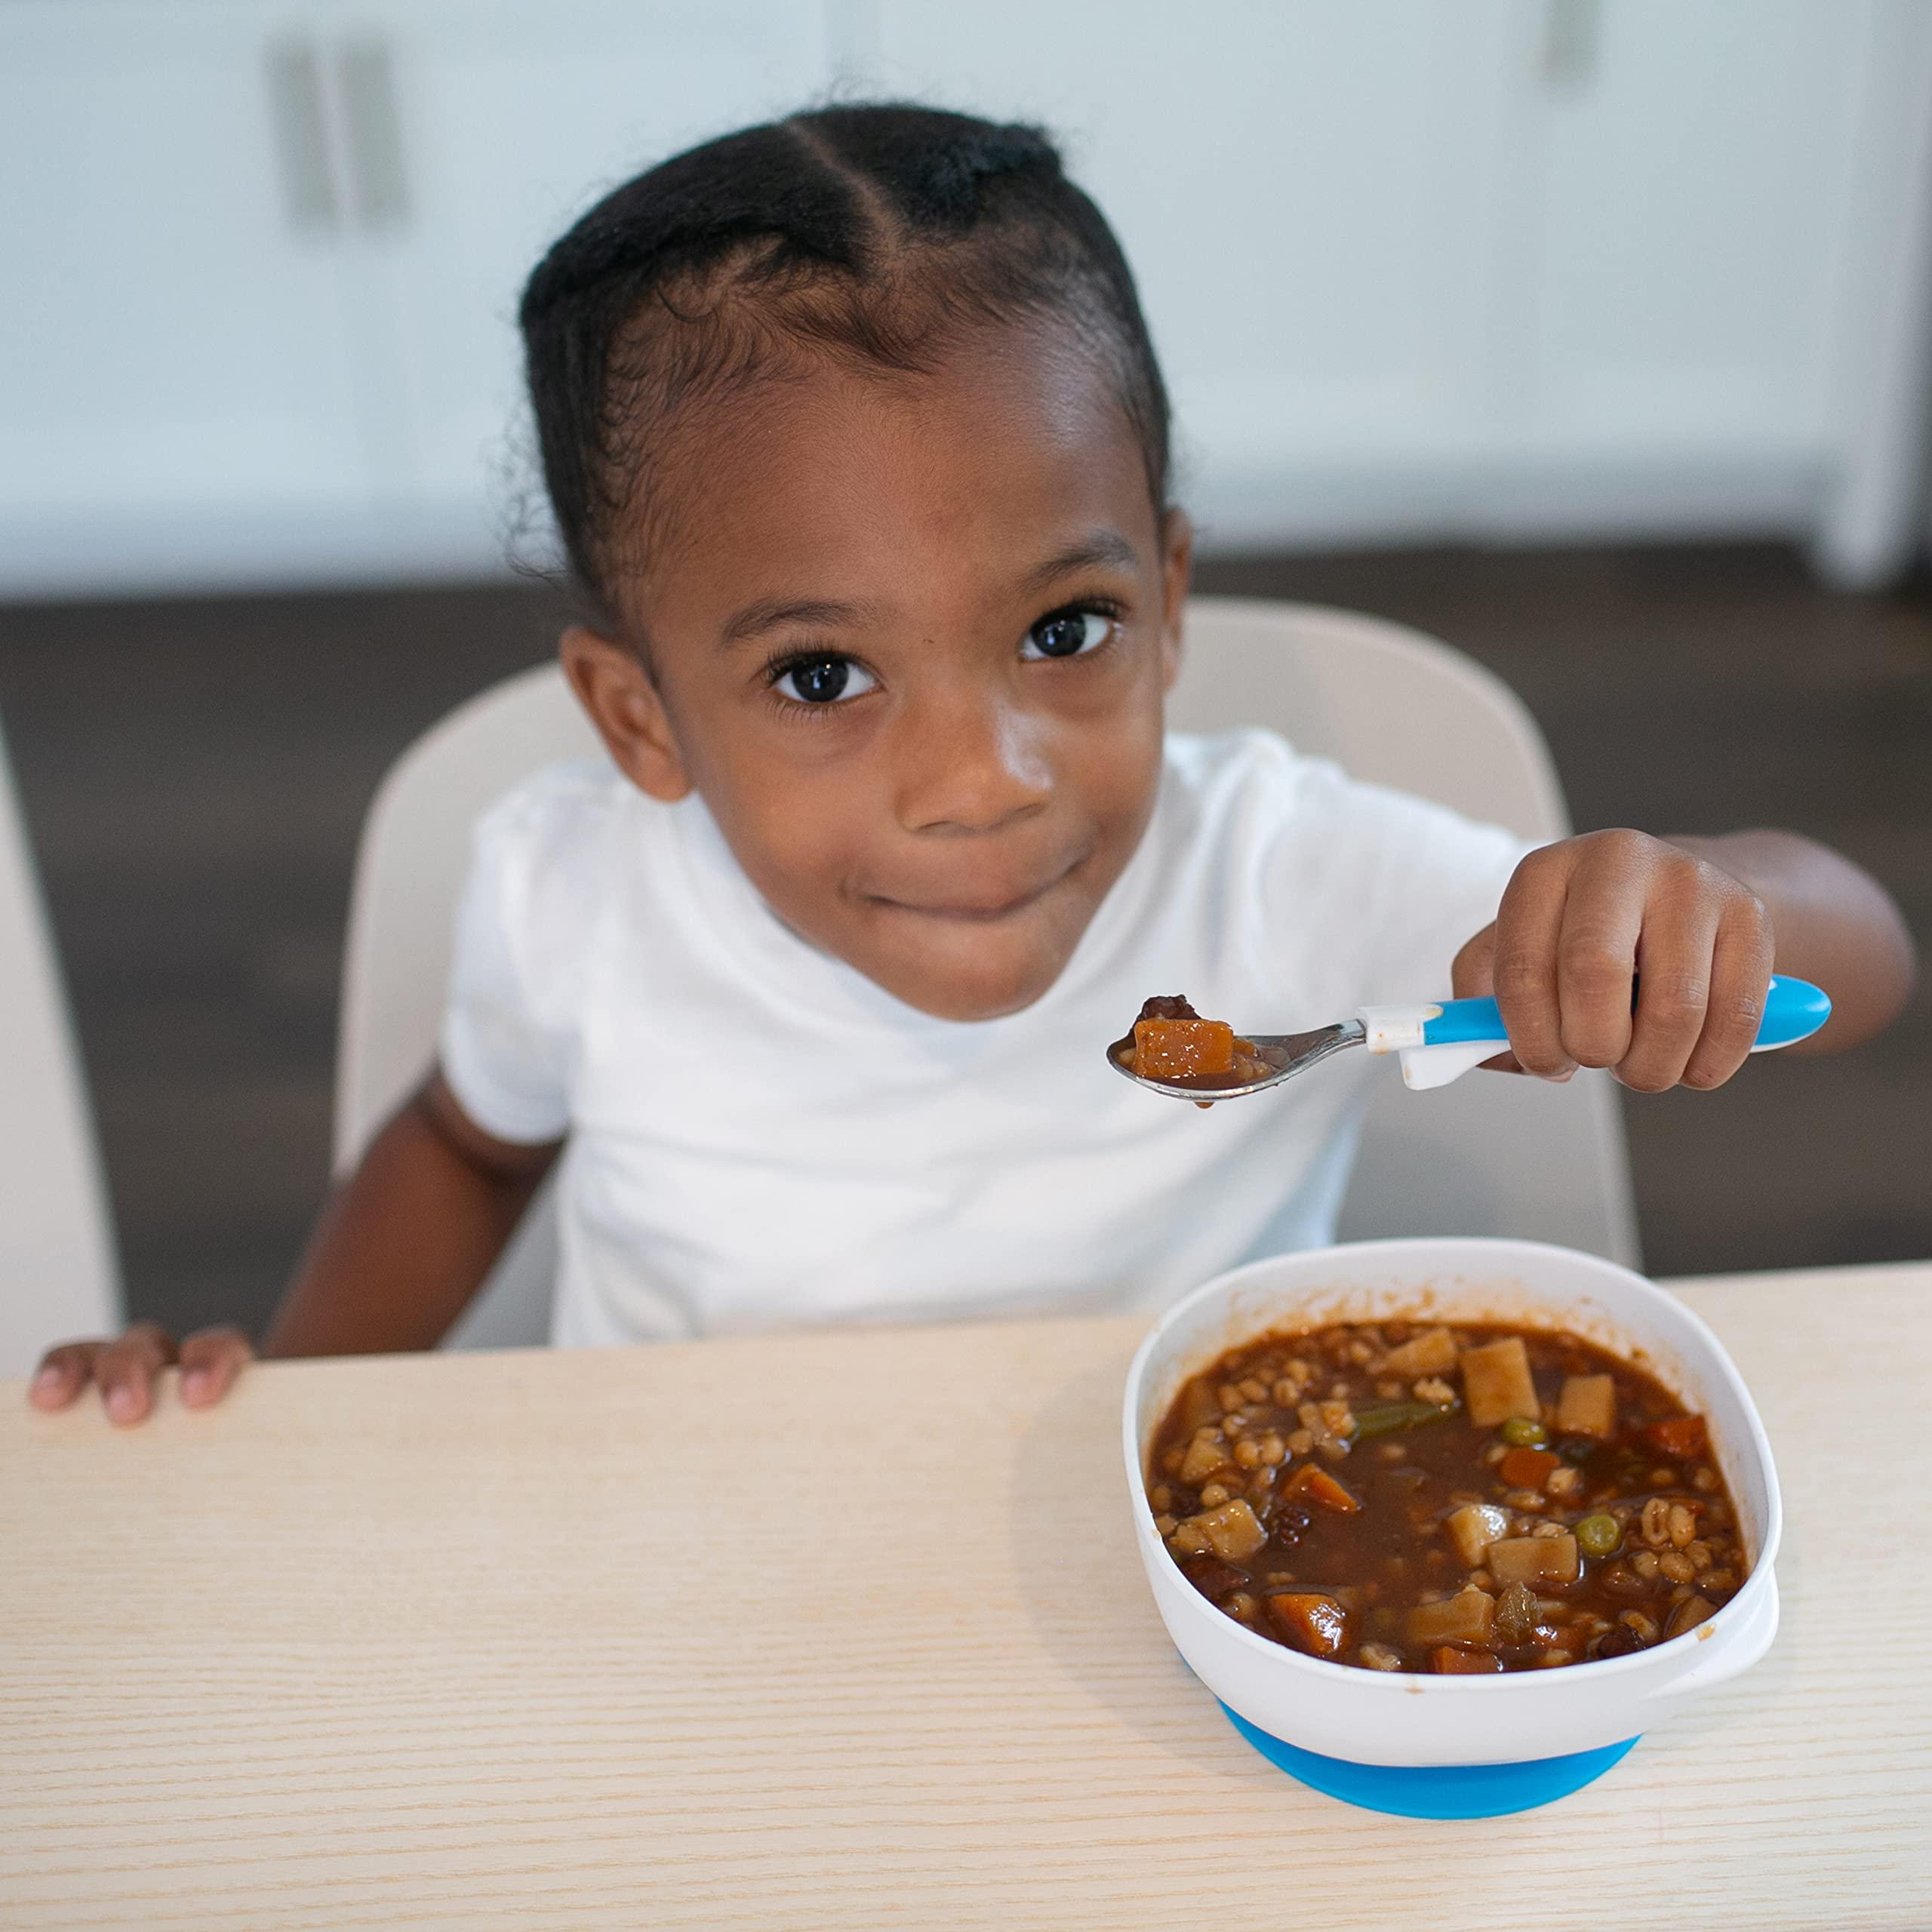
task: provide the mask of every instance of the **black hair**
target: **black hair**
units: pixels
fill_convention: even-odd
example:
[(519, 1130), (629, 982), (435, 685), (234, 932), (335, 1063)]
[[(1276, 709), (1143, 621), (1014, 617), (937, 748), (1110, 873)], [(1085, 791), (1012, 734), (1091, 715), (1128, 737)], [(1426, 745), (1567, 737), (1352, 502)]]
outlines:
[(930, 368), (935, 346), (964, 325), (1044, 317), (1069, 327), (1106, 361), (1140, 448), (1156, 510), (1168, 499), (1170, 423), (1167, 392), (1127, 260), (1099, 208), (1065, 174), (1057, 146), (1041, 130), (902, 103), (830, 106), (736, 132), (682, 152), (617, 188), (550, 248), (525, 288), (519, 315), (543, 472), (568, 561), (580, 591), (606, 622), (614, 617), (618, 525), (643, 511), (646, 529), (660, 527), (650, 478), (651, 444), (685, 406), (741, 384), (801, 348), (891, 370)]

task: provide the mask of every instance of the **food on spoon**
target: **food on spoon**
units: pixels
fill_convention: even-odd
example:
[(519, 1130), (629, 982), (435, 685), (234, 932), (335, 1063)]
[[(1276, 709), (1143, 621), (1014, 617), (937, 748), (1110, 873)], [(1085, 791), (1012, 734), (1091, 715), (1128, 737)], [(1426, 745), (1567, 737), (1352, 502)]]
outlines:
[(1202, 1018), (1184, 996), (1149, 998), (1133, 1026), (1130, 1041), (1120, 1042), (1114, 1051), (1119, 1063), (1141, 1078), (1210, 1090), (1247, 1084), (1278, 1070), (1251, 1041), (1236, 1035), (1230, 1023)]
[(1749, 1573), (1742, 1537), (1703, 1423), (1646, 1372), (1574, 1334), (1497, 1324), (1388, 1321), (1268, 1334), (1230, 1351), (1180, 1389), (1154, 1439), (1148, 1484), (1156, 1524), (1194, 1587), (1257, 1634), (1314, 1657), (1361, 1669), (1457, 1674), (1523, 1671), (1620, 1657), (1694, 1630), (1734, 1597)]

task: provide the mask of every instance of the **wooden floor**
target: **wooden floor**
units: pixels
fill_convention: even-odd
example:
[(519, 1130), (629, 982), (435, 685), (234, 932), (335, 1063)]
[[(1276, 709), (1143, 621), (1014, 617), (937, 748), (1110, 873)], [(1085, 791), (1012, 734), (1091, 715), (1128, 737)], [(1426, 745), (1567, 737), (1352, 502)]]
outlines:
[[(64, 958), (103, 1140), (132, 1305), (172, 1324), (263, 1318), (291, 1263), (325, 1186), (336, 977), (354, 838), (373, 785), (409, 739), (465, 694), (548, 653), (558, 607), (540, 586), (501, 585), (435, 591), (0, 610), (0, 705)], [(1782, 549), (1740, 547), (1674, 551), (1410, 552), (1220, 564), (1201, 573), (1202, 589), (1311, 598), (1395, 616), (1447, 638), (1496, 669), (1522, 694), (1549, 737), (1578, 824), (1689, 831), (1784, 823), (1832, 840), (1868, 866), (1900, 897), (1922, 945), (1932, 945), (1932, 586), (1879, 600), (1822, 593)], [(1626, 1106), (1647, 1261), (1660, 1273), (1932, 1255), (1932, 989), (1922, 989), (1907, 1019), (1881, 1042), (1830, 1061), (1764, 1061), (1718, 1095), (1631, 1097)]]

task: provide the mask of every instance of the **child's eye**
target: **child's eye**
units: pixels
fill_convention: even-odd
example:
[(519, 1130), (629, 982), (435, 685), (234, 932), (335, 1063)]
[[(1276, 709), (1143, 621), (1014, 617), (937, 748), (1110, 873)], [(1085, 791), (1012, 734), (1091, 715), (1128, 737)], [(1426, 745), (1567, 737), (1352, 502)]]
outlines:
[(772, 688), (784, 697), (799, 703), (821, 708), (863, 694), (875, 687), (876, 679), (849, 658), (833, 655), (798, 658), (786, 664), (772, 680)]
[(1029, 629), (1021, 654), (1024, 660), (1067, 659), (1088, 654), (1107, 641), (1115, 629), (1115, 618), (1097, 610), (1057, 611), (1040, 619)]

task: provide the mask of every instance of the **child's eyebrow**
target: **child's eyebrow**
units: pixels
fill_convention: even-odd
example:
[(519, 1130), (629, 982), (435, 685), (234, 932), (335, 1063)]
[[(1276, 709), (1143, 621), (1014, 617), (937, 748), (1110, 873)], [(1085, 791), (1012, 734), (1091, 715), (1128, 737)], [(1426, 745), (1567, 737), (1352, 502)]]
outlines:
[(789, 624), (830, 628), (863, 624), (875, 614), (873, 606), (824, 599), (774, 597), (758, 600), (742, 608), (728, 620), (720, 632), (720, 642), (728, 647), (744, 642), (771, 629)]
[[(876, 620), (879, 612), (873, 605), (823, 599), (777, 596), (755, 601), (733, 614), (720, 630), (720, 642), (728, 648), (751, 640), (766, 632), (788, 625), (828, 628), (861, 626)], [(1116, 531), (1102, 530), (1092, 532), (1026, 571), (1017, 586), (1023, 594), (1038, 592), (1074, 571), (1099, 565), (1137, 566), (1140, 557), (1131, 541)]]
[(1060, 578), (1081, 569), (1104, 565), (1134, 567), (1140, 561), (1139, 553), (1131, 542), (1124, 536), (1111, 530), (1095, 531), (1030, 569), (1021, 580), (1022, 588), (1028, 591), (1043, 589)]

